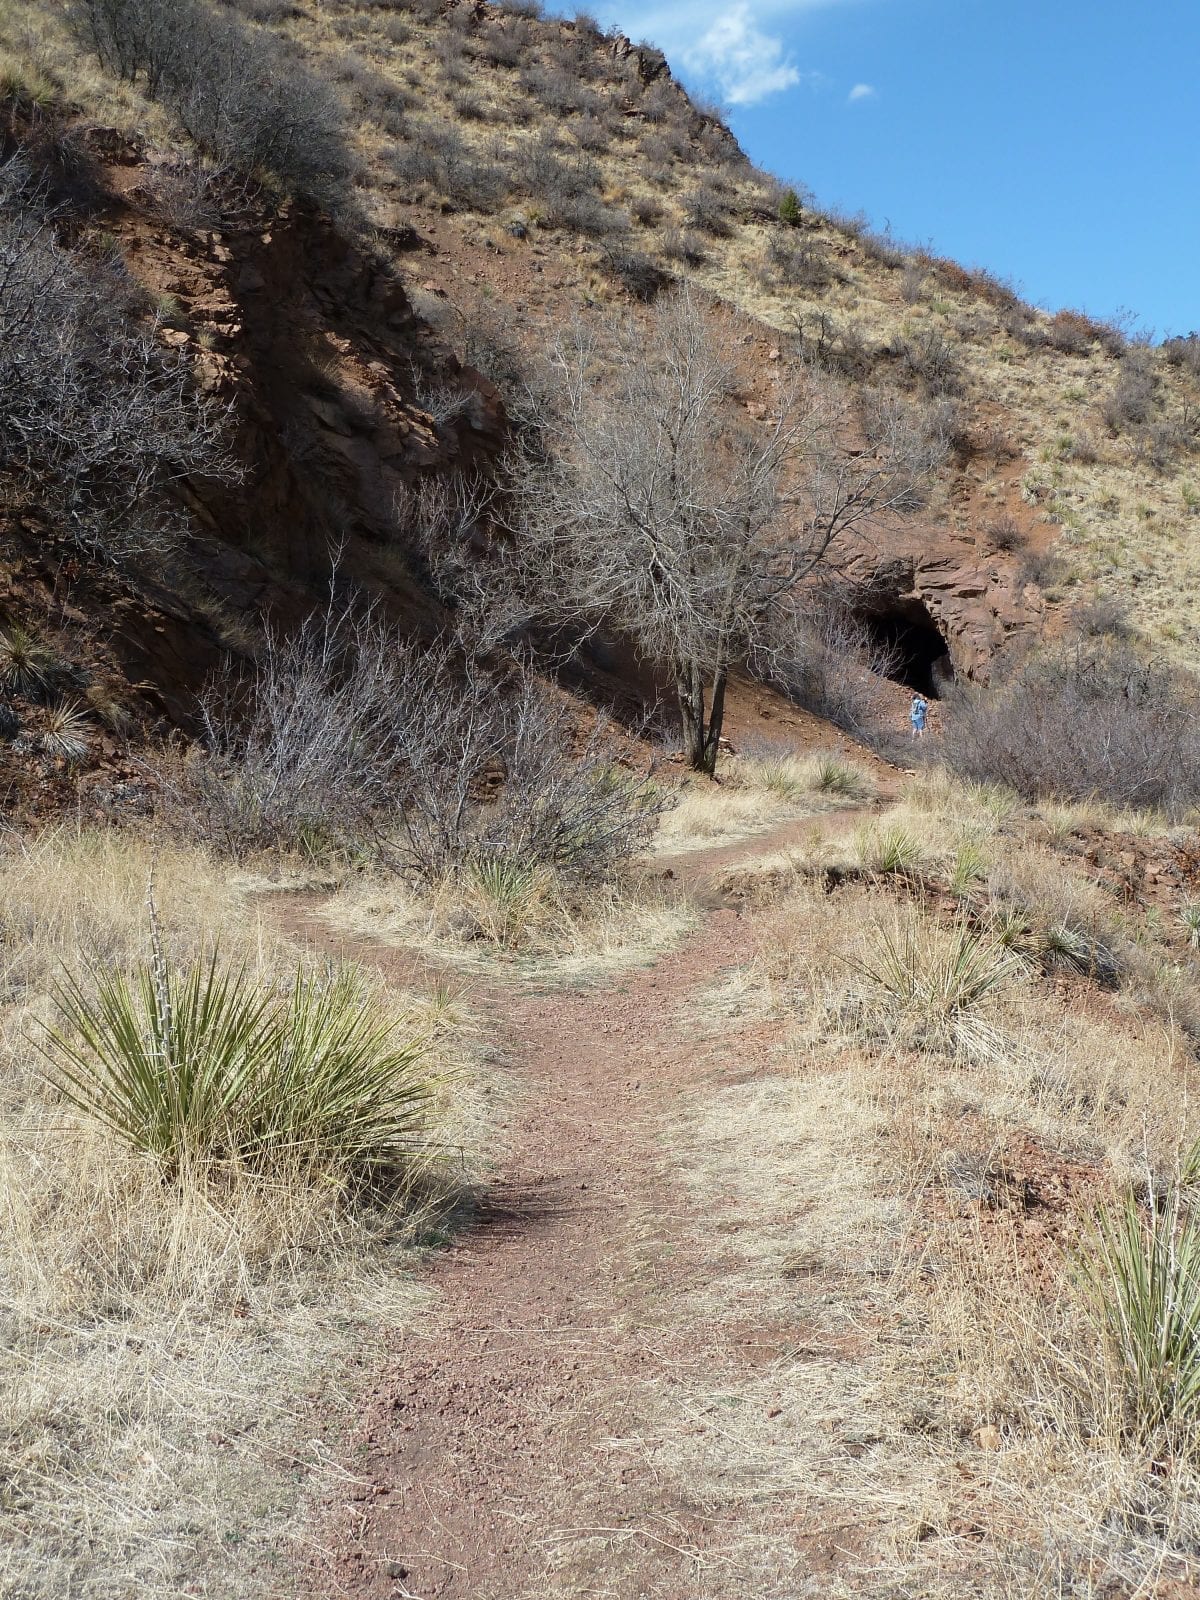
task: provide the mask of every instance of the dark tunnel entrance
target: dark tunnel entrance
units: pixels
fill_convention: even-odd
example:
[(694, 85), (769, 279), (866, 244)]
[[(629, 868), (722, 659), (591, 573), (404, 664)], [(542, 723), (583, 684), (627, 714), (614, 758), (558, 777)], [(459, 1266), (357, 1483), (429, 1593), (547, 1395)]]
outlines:
[(929, 697), (935, 698), (945, 693), (955, 677), (947, 642), (922, 601), (897, 599), (893, 601), (881, 600), (860, 614), (860, 620), (868, 631), (874, 654), (880, 659), (877, 669), (883, 675)]

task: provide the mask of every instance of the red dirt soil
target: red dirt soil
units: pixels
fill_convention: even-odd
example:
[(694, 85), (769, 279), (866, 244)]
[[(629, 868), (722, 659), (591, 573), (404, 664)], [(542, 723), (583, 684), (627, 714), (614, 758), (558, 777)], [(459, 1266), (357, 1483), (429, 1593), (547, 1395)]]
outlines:
[[(674, 1213), (686, 1208), (661, 1131), (688, 1099), (735, 1067), (739, 1079), (762, 1069), (777, 1031), (772, 1023), (740, 1034), (737, 1062), (716, 1059), (688, 1035), (688, 1000), (756, 953), (755, 930), (734, 910), (712, 910), (683, 946), (599, 989), (543, 994), (490, 988), (471, 999), (519, 1074), (520, 1094), (503, 1137), (508, 1154), (475, 1219), (427, 1273), (438, 1303), (382, 1360), (344, 1457), (354, 1475), (348, 1491), (327, 1502), (316, 1538), (324, 1551), (305, 1575), (304, 1594), (487, 1600), (588, 1593), (678, 1600), (709, 1592), (698, 1573), (727, 1570), (731, 1510), (688, 1501), (656, 1471), (650, 1452), (616, 1446), (642, 1433), (646, 1390), (673, 1377), (763, 1360), (784, 1337), (749, 1313), (731, 1351), (729, 1330), (694, 1328), (669, 1310), (672, 1299), (720, 1271), (720, 1240), (671, 1227)], [(288, 919), (290, 932), (372, 964), (396, 981), (410, 975), (411, 957), (368, 943), (347, 944), (295, 904)], [(675, 861), (680, 876), (707, 879), (715, 868), (789, 843), (799, 824), (790, 823), (761, 838)], [(814, 1549), (789, 1519), (776, 1532), (792, 1551), (779, 1567), (813, 1571)]]

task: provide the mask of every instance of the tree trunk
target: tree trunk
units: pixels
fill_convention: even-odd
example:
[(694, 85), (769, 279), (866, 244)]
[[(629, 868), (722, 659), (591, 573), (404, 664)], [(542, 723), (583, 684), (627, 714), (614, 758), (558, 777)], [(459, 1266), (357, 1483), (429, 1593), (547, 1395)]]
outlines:
[(715, 669), (707, 731), (704, 738), (703, 757), (703, 770), (711, 776), (715, 776), (723, 720), (728, 671), (727, 665), (723, 663)]
[(706, 766), (706, 737), (705, 698), (703, 677), (699, 662), (691, 661), (677, 668), (677, 692), (682, 728), (682, 752), (692, 770), (701, 772), (709, 770)]

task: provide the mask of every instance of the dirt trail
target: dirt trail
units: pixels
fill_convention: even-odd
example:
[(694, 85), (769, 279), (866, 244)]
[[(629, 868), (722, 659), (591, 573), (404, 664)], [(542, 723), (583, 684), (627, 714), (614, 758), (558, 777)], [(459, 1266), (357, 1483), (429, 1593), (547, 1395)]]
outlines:
[[(641, 1443), (648, 1397), (677, 1371), (705, 1362), (704, 1329), (693, 1329), (678, 1309), (688, 1288), (716, 1270), (693, 1196), (682, 1193), (671, 1163), (670, 1131), (691, 1095), (728, 1066), (688, 1028), (689, 1000), (755, 953), (753, 921), (730, 909), (709, 909), (694, 936), (651, 966), (622, 974), (602, 988), (544, 994), (490, 988), (472, 999), (517, 1070), (520, 1090), (505, 1137), (508, 1154), (476, 1221), (429, 1269), (437, 1306), (387, 1354), (352, 1443), (355, 1485), (327, 1510), (323, 1558), (304, 1593), (446, 1600), (522, 1600), (579, 1594), (680, 1600), (710, 1591), (696, 1580), (710, 1562), (719, 1577), (728, 1511), (695, 1504)], [(719, 867), (778, 851), (814, 825), (808, 817), (747, 842), (677, 859), (673, 869), (699, 887)], [(399, 976), (407, 966), (403, 952), (348, 941), (298, 910), (289, 919), (293, 932)], [(764, 1025), (760, 1039), (740, 1038), (737, 1071), (752, 1072), (773, 1031)], [(823, 825), (836, 832), (862, 814), (830, 813)]]

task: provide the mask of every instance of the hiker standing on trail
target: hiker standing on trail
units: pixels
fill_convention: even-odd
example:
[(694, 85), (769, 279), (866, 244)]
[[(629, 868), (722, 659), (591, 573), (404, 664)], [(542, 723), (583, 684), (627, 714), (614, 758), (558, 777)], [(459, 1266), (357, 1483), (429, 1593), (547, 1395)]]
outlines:
[(921, 737), (925, 734), (928, 709), (928, 704), (925, 698), (919, 693), (914, 695), (910, 710), (910, 720), (912, 727), (912, 734), (914, 738)]

